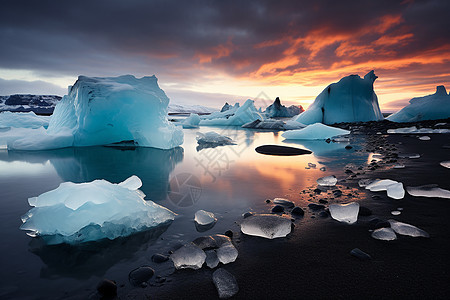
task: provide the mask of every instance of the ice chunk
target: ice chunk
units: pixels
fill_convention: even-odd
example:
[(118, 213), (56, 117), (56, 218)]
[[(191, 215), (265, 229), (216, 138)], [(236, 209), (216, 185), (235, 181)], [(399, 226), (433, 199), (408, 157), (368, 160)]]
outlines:
[(372, 70), (362, 78), (357, 75), (351, 75), (343, 78), (337, 83), (331, 84), (320, 93), (316, 98), (313, 104), (304, 112), (297, 117), (296, 121), (305, 124), (311, 124), (319, 122), (326, 124), (332, 124), (342, 122), (376, 121), (384, 119), (379, 107), (378, 100), (373, 88), (373, 83), (377, 77)]
[(391, 214), (395, 216), (402, 214), (401, 213), (401, 211), (395, 210), (396, 211), (391, 211)]
[(371, 260), (372, 258), (371, 256), (358, 248), (355, 248), (351, 250), (350, 254), (355, 257), (356, 257), (361, 260)]
[(332, 137), (343, 135), (350, 134), (350, 131), (325, 125), (320, 123), (316, 123), (306, 127), (302, 129), (296, 130), (289, 130), (282, 134), (283, 137), (287, 139), (313, 140), (325, 140), (329, 138), (334, 138)]
[(214, 214), (213, 213), (202, 210), (200, 210), (195, 213), (195, 217), (194, 219), (198, 224), (203, 225), (209, 225), (217, 221)]
[(241, 230), (244, 234), (262, 237), (270, 239), (281, 237), (284, 237), (291, 232), (291, 220), (288, 218), (282, 216), (265, 214), (256, 215), (250, 216), (244, 219), (241, 224)]
[(450, 168), (450, 161), (442, 161), (444, 162), (440, 162), (440, 165), (446, 168)]
[(423, 230), (412, 225), (404, 223), (391, 219), (387, 221), (390, 223), (392, 230), (393, 230), (398, 234), (405, 235), (413, 237), (424, 237), (428, 238), (429, 234)]
[(8, 131), (0, 131), (0, 147), (4, 149), (15, 150), (45, 150), (69, 147), (73, 145), (74, 138), (71, 130), (61, 130), (57, 133), (51, 134), (43, 127), (35, 129), (29, 128), (10, 128)]
[(183, 128), (197, 128), (200, 122), (200, 118), (198, 114), (195, 114), (191, 113), (189, 117), (182, 121), (182, 124)]
[(405, 191), (401, 182), (399, 182), (388, 186), (386, 190), (387, 192), (388, 197), (395, 199), (403, 199), (405, 194)]
[(317, 178), (317, 183), (321, 186), (335, 186), (338, 180), (337, 179), (333, 174), (332, 176), (328, 176), (322, 177), (318, 179)]
[(241, 125), (257, 120), (255, 119), (263, 120), (263, 118), (259, 112), (255, 108), (253, 100), (248, 99), (241, 107), (236, 107), (236, 106), (232, 109), (227, 110), (223, 112), (219, 112), (213, 113), (207, 116), (202, 116), (201, 118), (200, 125), (205, 126), (243, 126)]
[(450, 96), (448, 95), (444, 86), (437, 86), (435, 94), (429, 95), (427, 96), (414, 98), (409, 101), (410, 104), (399, 111), (387, 117), (388, 120), (395, 122), (414, 122), (424, 120), (445, 119), (450, 117)]
[(343, 204), (332, 204), (329, 206), (329, 210), (332, 218), (340, 222), (351, 224), (355, 223), (357, 220), (360, 205), (356, 202), (351, 202), (353, 203)]
[(206, 256), (206, 260), (205, 260), (207, 267), (211, 268), (212, 269), (216, 267), (219, 263), (220, 262), (217, 256), (216, 250), (206, 250), (205, 252)]
[(411, 127), (400, 128), (394, 129), (388, 129), (387, 132), (389, 134), (427, 134), (446, 133), (450, 133), (450, 129), (441, 129), (423, 128), (417, 129), (416, 125)]
[(360, 187), (365, 187), (370, 184), (374, 182), (375, 181), (374, 179), (366, 178), (367, 179), (362, 179), (358, 181), (359, 188)]
[(428, 136), (421, 136), (420, 135), (419, 140), (428, 141), (432, 139)]
[(204, 251), (197, 246), (192, 243), (189, 243), (176, 250), (173, 254), (170, 255), (170, 258), (173, 262), (176, 269), (182, 269), (186, 268), (197, 269), (201, 268), (206, 259), (206, 255)]
[(197, 133), (197, 137), (196, 137), (198, 144), (204, 146), (202, 147), (211, 146), (212, 146), (233, 145), (234, 143), (232, 139), (228, 137), (224, 136), (212, 131), (204, 133), (198, 132)]
[(368, 185), (364, 188), (371, 190), (369, 191), (382, 191), (386, 190), (387, 192), (388, 197), (395, 199), (401, 199), (404, 197), (405, 193), (402, 183), (393, 180), (387, 179), (383, 179), (385, 180), (376, 180)]
[(277, 97), (273, 103), (266, 108), (265, 112), (266, 116), (270, 118), (277, 117), (292, 117), (299, 114), (304, 111), (303, 107), (301, 105), (299, 106), (292, 105), (289, 107), (287, 107), (281, 104), (279, 97)]
[(273, 198), (273, 203), (276, 204), (282, 205), (288, 207), (294, 207), (294, 203), (292, 201), (282, 198), (275, 198), (274, 200)]
[(380, 240), (384, 240), (389, 241), (398, 239), (393, 229), (391, 228), (380, 228), (375, 230), (374, 230), (371, 235), (374, 238)]
[(145, 195), (138, 189), (140, 180), (137, 176), (133, 176), (121, 184), (114, 184), (104, 180), (97, 180), (86, 183), (80, 183), (64, 182), (56, 189), (29, 199), (29, 204), (34, 207), (25, 214), (22, 218), (23, 223), (21, 229), (31, 231), (33, 236), (55, 236), (50, 243), (68, 243), (72, 244), (108, 238), (113, 239), (149, 229), (174, 219), (175, 214), (169, 210), (152, 202), (144, 200)]
[(225, 244), (221, 246), (216, 250), (219, 261), (224, 264), (227, 264), (235, 261), (238, 256), (238, 251), (231, 242)]
[(400, 158), (406, 158), (415, 159), (420, 158), (420, 154), (414, 153), (399, 153), (398, 156)]
[(450, 191), (440, 188), (436, 185), (434, 184), (430, 184), (432, 185), (426, 185), (414, 187), (410, 186), (409, 185), (406, 189), (410, 195), (420, 197), (429, 197), (446, 198), (450, 199)]
[(401, 164), (398, 163), (398, 164), (393, 165), (393, 168), (396, 169), (401, 169), (405, 168), (405, 165)]
[(4, 111), (0, 113), (0, 127), (30, 128), (35, 129), (42, 127), (48, 127), (50, 118), (49, 116), (38, 116), (33, 112), (28, 112), (24, 113)]
[(237, 282), (234, 276), (230, 273), (224, 269), (220, 268), (214, 272), (212, 276), (214, 284), (215, 285), (219, 295), (220, 300), (221, 299), (226, 299), (231, 297), (238, 293), (239, 290)]

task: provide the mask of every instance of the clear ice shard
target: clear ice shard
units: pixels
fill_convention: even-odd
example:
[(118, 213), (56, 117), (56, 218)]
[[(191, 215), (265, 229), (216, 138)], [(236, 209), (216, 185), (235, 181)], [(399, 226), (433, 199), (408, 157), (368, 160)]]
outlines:
[(360, 205), (356, 202), (351, 202), (353, 203), (343, 204), (332, 204), (329, 206), (329, 210), (332, 218), (340, 222), (351, 224), (355, 223), (357, 220)]
[(218, 258), (216, 250), (212, 249), (214, 250), (206, 250), (205, 252), (206, 256), (206, 260), (205, 260), (207, 267), (211, 268), (212, 269), (216, 267), (219, 263), (220, 262)]
[(201, 225), (208, 225), (213, 223), (217, 221), (214, 214), (212, 212), (208, 212), (203, 210), (200, 210), (195, 213), (194, 221)]
[(404, 223), (391, 219), (387, 221), (390, 223), (392, 230), (393, 230), (398, 234), (405, 235), (413, 237), (424, 237), (428, 238), (429, 234), (425, 231), (421, 229), (416, 227), (416, 226)]
[(397, 237), (393, 229), (391, 228), (381, 228), (374, 230), (371, 235), (374, 238), (380, 240), (392, 241), (397, 239)]
[(223, 268), (219, 268), (214, 272), (212, 276), (214, 284), (216, 287), (220, 299), (226, 299), (231, 297), (238, 293), (239, 289), (237, 282), (234, 276)]
[(291, 232), (291, 220), (288, 218), (282, 216), (265, 214), (258, 214), (247, 217), (243, 220), (241, 224), (241, 231), (245, 234), (249, 235), (262, 237), (270, 239), (281, 237), (285, 237), (287, 235)]
[(230, 243), (223, 245), (216, 250), (217, 256), (220, 262), (224, 264), (227, 264), (235, 261), (238, 256), (238, 251), (231, 242)]
[(228, 137), (224, 136), (212, 131), (204, 133), (198, 132), (197, 131), (197, 136), (196, 138), (199, 145), (202, 145), (207, 144), (219, 146), (224, 145), (233, 145), (234, 143), (232, 139)]
[(431, 185), (426, 185), (414, 187), (408, 186), (406, 189), (409, 194), (413, 196), (422, 197), (430, 197), (445, 198), (450, 199), (450, 191), (440, 188), (437, 185), (433, 184), (429, 184)]
[(173, 254), (170, 255), (170, 258), (173, 262), (176, 269), (185, 269), (183, 268), (199, 269), (201, 268), (206, 259), (206, 255), (204, 251), (200, 248), (192, 243), (189, 243), (176, 250)]
[(317, 179), (317, 181), (318, 185), (323, 186), (335, 186), (338, 180), (337, 179), (333, 174), (332, 176), (328, 176)]
[(365, 186), (365, 188), (370, 190), (371, 191), (382, 191), (386, 190), (389, 197), (395, 199), (403, 199), (405, 194), (404, 188), (403, 187), (403, 183), (388, 179), (384, 179), (382, 180), (376, 180), (369, 184)]

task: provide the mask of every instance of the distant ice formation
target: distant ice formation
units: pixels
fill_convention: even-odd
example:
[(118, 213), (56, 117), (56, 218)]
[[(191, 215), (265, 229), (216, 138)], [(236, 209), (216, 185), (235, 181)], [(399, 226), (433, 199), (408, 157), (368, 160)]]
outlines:
[(280, 100), (278, 96), (273, 103), (267, 107), (265, 111), (265, 115), (270, 118), (279, 117), (292, 117), (297, 115), (304, 111), (303, 107), (302, 106), (298, 106), (292, 105), (288, 107), (282, 105)]
[(214, 112), (209, 115), (201, 117), (200, 125), (205, 126), (241, 126), (244, 124), (254, 121), (258, 119), (263, 121), (263, 118), (259, 112), (255, 108), (253, 100), (248, 99), (240, 108), (237, 104), (233, 108), (220, 112)]
[(145, 196), (139, 189), (142, 183), (138, 176), (132, 176), (118, 185), (104, 180), (97, 180), (85, 183), (63, 182), (58, 188), (27, 200), (32, 207), (22, 218), (23, 223), (20, 228), (32, 232), (28, 235), (43, 237), (49, 245), (63, 243), (74, 244), (103, 239), (114, 239), (150, 229), (160, 224), (174, 220), (175, 213), (151, 201), (144, 201)]
[(311, 124), (315, 123), (332, 124), (342, 122), (377, 121), (384, 119), (379, 107), (378, 100), (373, 88), (373, 84), (377, 77), (372, 70), (362, 78), (357, 75), (352, 75), (342, 78), (339, 82), (331, 84), (320, 93), (316, 98), (313, 104), (305, 111), (298, 116), (295, 120), (304, 124)]
[(443, 119), (450, 118), (450, 96), (447, 92), (444, 86), (437, 86), (435, 94), (419, 97), (414, 98), (409, 101), (410, 104), (406, 106), (399, 111), (387, 117), (388, 120), (395, 122), (414, 122), (418, 121), (427, 120)]
[(321, 123), (315, 123), (306, 127), (302, 129), (294, 130), (289, 130), (282, 134), (282, 137), (289, 139), (312, 140), (325, 140), (337, 136), (350, 134), (350, 131), (330, 126), (325, 125)]
[(199, 145), (203, 146), (203, 148), (219, 146), (228, 145), (233, 145), (234, 143), (232, 139), (226, 136), (221, 135), (213, 131), (212, 131), (204, 133), (198, 132), (196, 138)]

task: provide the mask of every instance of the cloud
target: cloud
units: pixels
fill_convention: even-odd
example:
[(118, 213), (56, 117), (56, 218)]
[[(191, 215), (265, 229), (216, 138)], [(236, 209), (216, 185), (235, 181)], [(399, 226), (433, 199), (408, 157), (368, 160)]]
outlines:
[(31, 90), (34, 94), (49, 95), (59, 95), (61, 96), (67, 93), (67, 89), (64, 89), (56, 85), (47, 82), (41, 81), (34, 81), (12, 80), (7, 80), (0, 78), (0, 95), (21, 94), (28, 94)]

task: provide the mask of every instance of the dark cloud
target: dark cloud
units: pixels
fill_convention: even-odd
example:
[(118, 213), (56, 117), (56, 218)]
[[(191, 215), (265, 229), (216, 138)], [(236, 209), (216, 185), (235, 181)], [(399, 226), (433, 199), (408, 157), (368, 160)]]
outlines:
[(56, 85), (47, 82), (39, 81), (34, 81), (10, 80), (0, 79), (0, 95), (4, 96), (12, 94), (26, 94), (32, 91), (36, 94), (47, 95), (52, 95), (56, 94), (61, 96), (67, 93), (67, 89), (64, 89)]

